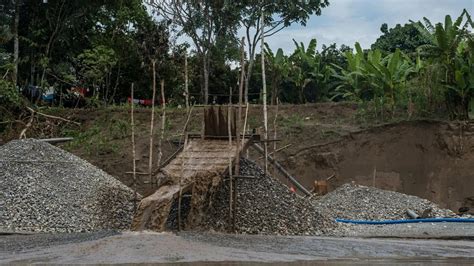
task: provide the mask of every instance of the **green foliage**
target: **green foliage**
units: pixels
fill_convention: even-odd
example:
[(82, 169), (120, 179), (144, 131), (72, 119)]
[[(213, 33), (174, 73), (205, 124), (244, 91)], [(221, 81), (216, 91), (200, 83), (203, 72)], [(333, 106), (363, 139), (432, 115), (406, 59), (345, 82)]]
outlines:
[(396, 102), (396, 95), (403, 90), (409, 75), (413, 73), (413, 64), (399, 49), (383, 58), (381, 50), (375, 50), (369, 51), (366, 56), (357, 42), (356, 44), (356, 55), (349, 52), (346, 53), (348, 64), (347, 69), (342, 69), (342, 75), (335, 74), (341, 81), (340, 85), (336, 88), (340, 96), (352, 99), (363, 100), (371, 99), (375, 97), (384, 97), (388, 95), (392, 102), (392, 107), (394, 107)]
[(473, 29), (473, 22), (468, 12), (464, 9), (462, 13), (454, 22), (448, 14), (445, 18), (444, 24), (440, 23), (433, 25), (428, 19), (424, 18), (424, 23), (418, 22), (413, 24), (419, 31), (424, 36), (429, 40), (428, 44), (419, 47), (420, 54), (427, 58), (430, 64), (437, 69), (440, 74), (440, 82), (444, 88), (445, 102), (451, 118), (464, 120), (469, 118), (469, 110), (470, 102), (474, 94), (474, 88), (472, 76), (473, 70), (472, 65), (474, 54), (473, 36), (469, 29)]
[(394, 28), (388, 29), (387, 24), (383, 24), (381, 28), (383, 35), (379, 37), (376, 41), (371, 47), (374, 50), (378, 49), (379, 50), (386, 54), (395, 52), (398, 49), (404, 53), (414, 58), (416, 57), (416, 50), (419, 46), (424, 45), (429, 43), (429, 39), (428, 39), (422, 34), (421, 34), (413, 24), (406, 24), (402, 26), (398, 23)]
[(21, 96), (18, 91), (12, 83), (5, 81), (7, 80), (0, 79), (0, 106), (5, 109), (16, 108), (20, 107), (22, 104)]
[(65, 136), (69, 136), (74, 138), (74, 140), (68, 143), (66, 147), (73, 149), (81, 149), (91, 155), (98, 155), (117, 152), (119, 148), (116, 143), (115, 140), (121, 139), (129, 137), (131, 131), (131, 127), (129, 121), (112, 117), (114, 118), (108, 119), (103, 118), (96, 121), (95, 123), (85, 130), (64, 129), (62, 133)]
[(98, 85), (102, 84), (106, 76), (111, 70), (117, 62), (115, 51), (110, 48), (102, 45), (98, 45), (92, 49), (83, 50), (85, 51), (78, 56), (79, 63), (81, 67), (81, 75), (89, 84)]
[(282, 129), (282, 133), (284, 134), (295, 135), (299, 134), (303, 131), (304, 123), (304, 118), (300, 115), (295, 113), (289, 116), (284, 116), (279, 118), (278, 121), (278, 127)]

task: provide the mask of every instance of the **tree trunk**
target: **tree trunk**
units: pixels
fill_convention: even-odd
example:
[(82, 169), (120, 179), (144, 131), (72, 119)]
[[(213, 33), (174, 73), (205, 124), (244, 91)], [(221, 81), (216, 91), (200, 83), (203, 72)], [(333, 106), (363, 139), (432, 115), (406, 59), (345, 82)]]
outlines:
[(203, 91), (204, 95), (203, 104), (208, 104), (209, 92), (208, 90), (209, 86), (209, 54), (205, 54), (204, 56), (203, 54), (203, 76), (204, 82)]
[(249, 102), (248, 97), (249, 88), (250, 80), (253, 68), (254, 62), (254, 57), (252, 56), (250, 57), (249, 58), (249, 62), (245, 79), (245, 85), (244, 96), (245, 104), (247, 104)]
[(14, 82), (15, 86), (17, 85), (18, 73), (19, 52), (19, 33), (18, 31), (20, 14), (20, 0), (16, 0), (15, 3), (15, 14), (13, 26), (14, 44), (14, 55), (13, 53), (14, 59), (14, 66), (12, 74), (13, 84)]
[(184, 59), (185, 61), (185, 71), (184, 76), (185, 74), (185, 99), (186, 111), (189, 112), (189, 97), (188, 80), (188, 67), (187, 54), (187, 50), (186, 50)]
[(300, 104), (304, 104), (305, 103), (304, 94), (304, 87), (303, 85), (300, 89), (299, 98), (300, 98), (299, 101), (300, 99)]

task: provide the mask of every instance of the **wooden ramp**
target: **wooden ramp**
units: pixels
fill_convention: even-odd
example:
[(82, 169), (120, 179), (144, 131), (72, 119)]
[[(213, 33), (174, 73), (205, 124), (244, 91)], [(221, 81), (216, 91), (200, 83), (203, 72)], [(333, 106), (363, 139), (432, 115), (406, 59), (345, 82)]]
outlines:
[[(227, 173), (230, 159), (233, 165), (237, 154), (237, 146), (234, 140), (230, 146), (229, 140), (224, 138), (208, 139), (195, 138), (189, 140), (181, 152), (167, 165), (162, 169), (158, 175), (163, 185), (152, 195), (143, 199), (140, 203), (132, 223), (132, 230), (145, 230), (164, 231), (166, 222), (168, 218), (173, 202), (179, 197), (181, 189), (181, 194), (188, 192), (192, 192), (191, 201), (191, 209), (187, 217), (186, 223), (193, 223), (198, 219), (202, 211), (202, 206), (208, 195), (220, 182)], [(247, 149), (251, 141), (249, 138), (244, 138), (241, 143), (238, 154)]]

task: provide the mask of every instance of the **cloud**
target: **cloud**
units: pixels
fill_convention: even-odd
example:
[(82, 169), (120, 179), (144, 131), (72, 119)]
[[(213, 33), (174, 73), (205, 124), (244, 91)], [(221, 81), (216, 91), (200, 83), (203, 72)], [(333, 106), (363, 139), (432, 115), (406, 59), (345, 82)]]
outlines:
[(357, 1), (351, 0), (330, 0), (330, 7), (323, 9), (322, 16), (312, 16), (309, 21), (308, 25), (304, 27), (298, 25), (294, 25), (269, 38), (266, 40), (273, 49), (282, 48), (285, 52), (289, 52), (293, 50), (294, 46), (292, 39), (301, 42), (307, 43), (313, 38), (317, 39), (319, 48), (324, 44), (328, 45), (333, 43), (342, 44), (353, 46), (355, 42), (361, 43), (362, 47), (367, 48), (381, 35), (380, 29), (381, 23), (387, 23), (389, 27), (393, 27), (397, 24), (402, 24), (409, 23), (409, 20), (419, 21), (424, 17), (428, 18), (433, 22), (437, 22), (444, 21), (445, 15), (449, 14), (453, 17), (457, 17), (465, 7), (473, 16), (474, 4), (474, 0), (362, 0)]

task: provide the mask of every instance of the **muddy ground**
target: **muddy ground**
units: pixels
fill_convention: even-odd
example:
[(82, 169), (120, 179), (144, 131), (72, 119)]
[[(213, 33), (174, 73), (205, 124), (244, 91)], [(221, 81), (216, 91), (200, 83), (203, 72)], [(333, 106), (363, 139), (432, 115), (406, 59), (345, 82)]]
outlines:
[[(474, 242), (463, 240), (437, 240), (353, 238), (313, 237), (292, 237), (253, 235), (236, 235), (196, 232), (168, 233), (136, 232), (112, 233), (93, 233), (71, 236), (64, 238), (49, 235), (17, 236), (0, 236), (0, 245), (4, 249), (0, 251), (0, 263), (52, 263), (59, 264), (70, 263), (77, 264), (92, 263), (96, 264), (123, 263), (178, 263), (193, 262), (198, 264), (206, 262), (242, 264), (261, 262), (274, 263), (279, 262), (300, 264), (305, 263), (317, 264), (336, 263), (364, 264), (369, 263), (392, 263), (396, 264), (417, 263), (468, 263), (474, 259)], [(434, 233), (444, 231), (454, 235), (463, 232), (474, 237), (474, 226), (465, 224), (460, 231), (461, 225), (451, 224), (437, 229), (424, 225), (412, 225), (412, 236), (421, 236), (426, 232)], [(387, 231), (407, 230), (402, 226), (391, 226)]]

